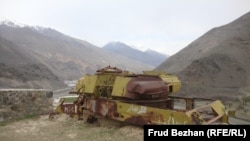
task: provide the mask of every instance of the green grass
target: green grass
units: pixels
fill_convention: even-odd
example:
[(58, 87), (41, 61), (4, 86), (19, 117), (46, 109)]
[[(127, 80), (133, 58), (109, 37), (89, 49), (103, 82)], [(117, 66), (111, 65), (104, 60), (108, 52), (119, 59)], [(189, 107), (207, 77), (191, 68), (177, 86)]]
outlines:
[(65, 99), (64, 100), (64, 102), (67, 103), (72, 103), (78, 98), (74, 97), (69, 97), (71, 98), (62, 98), (61, 100)]
[(31, 120), (29, 119), (33, 120), (38, 118), (40, 116), (37, 114), (29, 114), (23, 117), (21, 117), (14, 119), (6, 121), (4, 121), (0, 122), (0, 127), (3, 126), (5, 126), (9, 124), (14, 122), (18, 122), (24, 120)]
[(244, 96), (246, 97), (242, 97), (242, 100), (244, 104), (250, 103), (250, 96)]
[(27, 115), (23, 118), (20, 119), (36, 119), (40, 116), (36, 114), (29, 114)]
[(0, 122), (0, 127), (5, 126), (9, 123), (5, 121), (1, 121), (3, 122)]

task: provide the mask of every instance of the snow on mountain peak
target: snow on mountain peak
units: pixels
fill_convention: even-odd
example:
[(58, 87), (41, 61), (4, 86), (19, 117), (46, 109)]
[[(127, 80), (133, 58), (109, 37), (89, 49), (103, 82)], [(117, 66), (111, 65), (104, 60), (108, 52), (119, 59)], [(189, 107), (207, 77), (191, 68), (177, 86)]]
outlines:
[(0, 25), (5, 25), (11, 27), (15, 27), (15, 28), (19, 27), (23, 27), (27, 26), (27, 25), (19, 23), (13, 20), (10, 20), (5, 18), (1, 18), (0, 21)]
[(32, 26), (31, 28), (42, 33), (43, 33), (44, 30), (48, 28), (46, 28), (41, 26)]
[(10, 27), (18, 28), (22, 28), (27, 27), (39, 32), (43, 33), (46, 28), (47, 30), (47, 28), (40, 26), (32, 26), (24, 24), (17, 22), (14, 20), (10, 20), (6, 18), (0, 18), (0, 25), (4, 25)]

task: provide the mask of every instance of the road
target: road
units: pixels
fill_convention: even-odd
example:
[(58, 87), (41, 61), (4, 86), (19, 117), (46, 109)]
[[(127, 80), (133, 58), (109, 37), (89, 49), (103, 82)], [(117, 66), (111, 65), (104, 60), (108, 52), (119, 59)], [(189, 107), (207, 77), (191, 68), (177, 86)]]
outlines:
[(66, 88), (53, 91), (53, 98), (58, 98), (58, 97), (70, 95), (69, 92), (74, 89), (70, 87)]

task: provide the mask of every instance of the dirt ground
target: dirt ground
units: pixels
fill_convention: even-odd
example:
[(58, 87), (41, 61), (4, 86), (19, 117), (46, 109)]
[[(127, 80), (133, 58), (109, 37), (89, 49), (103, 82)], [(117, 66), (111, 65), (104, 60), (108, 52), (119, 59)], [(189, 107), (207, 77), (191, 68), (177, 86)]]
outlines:
[(225, 106), (226, 106), (228, 110), (236, 111), (235, 112), (235, 117), (241, 119), (245, 120), (250, 122), (250, 103), (244, 104), (237, 102), (227, 102)]
[[(0, 123), (0, 141), (118, 141), (143, 141), (143, 127), (141, 127), (130, 125), (116, 121), (107, 119), (99, 119), (99, 123), (91, 124), (71, 118), (68, 115), (62, 114), (57, 116), (50, 120), (48, 115), (46, 115), (31, 117), (7, 123)], [(228, 102), (226, 105), (229, 109), (236, 110), (236, 116), (232, 120), (234, 124), (250, 124), (250, 107), (249, 103), (244, 105), (240, 104), (237, 102)], [(245, 119), (243, 121), (239, 119)]]
[(112, 141), (116, 140), (123, 141), (143, 141), (143, 128), (130, 125), (123, 125), (119, 122), (110, 121), (106, 119), (105, 120), (101, 120), (100, 124), (92, 124), (84, 123), (80, 121), (75, 121), (74, 119), (70, 118), (66, 115), (60, 115), (53, 119), (49, 119), (47, 115), (42, 116), (30, 119), (24, 119), (19, 121), (8, 123), (5, 125), (0, 125), (0, 140), (3, 141), (70, 141)]

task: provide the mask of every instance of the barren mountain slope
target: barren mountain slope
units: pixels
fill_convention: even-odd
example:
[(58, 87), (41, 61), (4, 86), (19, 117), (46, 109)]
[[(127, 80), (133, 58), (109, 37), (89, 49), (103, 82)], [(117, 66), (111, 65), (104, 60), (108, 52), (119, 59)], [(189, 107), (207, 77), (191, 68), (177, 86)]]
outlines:
[[(101, 48), (95, 46), (85, 41), (70, 37), (59, 32), (55, 30), (49, 28), (26, 26), (21, 27), (10, 22), (0, 22), (0, 37), (6, 40), (12, 44), (14, 44), (11, 48), (16, 51), (9, 55), (1, 52), (1, 59), (3, 64), (16, 69), (18, 63), (22, 62), (26, 62), (26, 64), (35, 64), (39, 66), (47, 69), (47, 72), (53, 73), (57, 78), (63, 82), (63, 80), (71, 80), (78, 79), (87, 73), (94, 73), (96, 70), (109, 65), (118, 67), (124, 70), (129, 70), (135, 72), (139, 72), (143, 70), (148, 70), (153, 69), (153, 66), (147, 65), (135, 60), (130, 59), (113, 53), (110, 53)], [(9, 50), (9, 44), (1, 43), (2, 41), (0, 39), (0, 44), (6, 44), (5, 45), (5, 50)], [(23, 60), (22, 57), (29, 57)], [(16, 59), (15, 55), (20, 56)], [(41, 73), (45, 73), (42, 70)], [(48, 74), (44, 74), (45, 76)], [(8, 85), (9, 83), (5, 84)]]
[(234, 21), (226, 25), (212, 29), (202, 36), (193, 42), (185, 48), (176, 54), (172, 56), (167, 60), (156, 68), (156, 70), (163, 70), (168, 72), (177, 74), (183, 82), (183, 86), (180, 94), (187, 95), (198, 95), (202, 97), (223, 97), (238, 98), (238, 96), (244, 95), (248, 92), (250, 85), (250, 17), (250, 13), (248, 13)]
[(57, 76), (52, 73), (46, 66), (42, 64), (37, 60), (31, 57), (30, 56), (30, 52), (28, 51), (24, 52), (22, 47), (18, 47), (13, 43), (5, 39), (0, 36), (0, 71), (0, 88), (46, 88), (50, 89), (55, 88), (61, 88), (67, 86), (63, 83), (64, 82), (59, 80)]
[(70, 37), (50, 28), (36, 27), (31, 27), (27, 26), (23, 27), (14, 27), (3, 24), (0, 27), (0, 36), (5, 38), (19, 46), (22, 46), (25, 50), (29, 50), (33, 52), (31, 55), (38, 60), (42, 62), (54, 73), (61, 78), (66, 79), (75, 79), (85, 73), (92, 73), (96, 70), (108, 65), (115, 65), (123, 69), (128, 69), (132, 71), (137, 71), (147, 69), (152, 69), (153, 67), (128, 58), (113, 54), (108, 53), (108, 52), (85, 41), (81, 41), (81, 40)]

